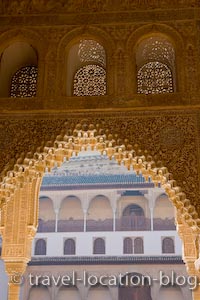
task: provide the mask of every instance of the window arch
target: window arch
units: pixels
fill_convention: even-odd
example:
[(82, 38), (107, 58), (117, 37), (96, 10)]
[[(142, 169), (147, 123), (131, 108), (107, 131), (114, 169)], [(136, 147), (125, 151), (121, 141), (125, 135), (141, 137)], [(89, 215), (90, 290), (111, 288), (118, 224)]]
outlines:
[(175, 253), (174, 241), (173, 238), (169, 237), (167, 237), (163, 239), (162, 242), (162, 253), (164, 254), (171, 253)]
[(38, 53), (29, 43), (21, 41), (12, 43), (1, 53), (0, 58), (0, 97), (32, 97), (36, 96), (37, 77), (38, 71), (37, 67), (38, 65)]
[(140, 206), (136, 204), (131, 204), (124, 208), (124, 209), (122, 213), (121, 222), (121, 230), (146, 230), (148, 223), (146, 226), (146, 220), (143, 208)]
[(131, 204), (129, 205), (125, 208), (123, 212), (123, 216), (144, 216), (144, 211), (139, 205), (135, 204)]
[(144, 252), (143, 239), (140, 237), (138, 237), (134, 239), (134, 253), (137, 254), (143, 254)]
[(94, 240), (93, 247), (93, 254), (105, 254), (105, 240), (102, 238), (97, 238)]
[(51, 299), (49, 291), (47, 286), (46, 286), (39, 284), (40, 285), (35, 286), (37, 285), (32, 286), (30, 290), (29, 289), (29, 293), (28, 300), (35, 300), (39, 299), (42, 300), (46, 299), (44, 300), (49, 300)]
[(169, 40), (163, 36), (156, 36), (156, 35), (147, 38), (140, 42), (137, 48), (136, 54), (137, 76), (137, 93), (148, 94), (171, 93), (175, 91), (176, 84), (175, 79), (175, 51), (173, 46)]
[(75, 255), (76, 247), (74, 239), (70, 239), (72, 238), (65, 240), (64, 247), (64, 255)]
[(123, 253), (126, 254), (133, 254), (133, 243), (131, 238), (125, 238), (123, 242)]
[(35, 97), (36, 95), (37, 88), (37, 84), (38, 68), (35, 66), (27, 66), (19, 69), (12, 77), (11, 81), (10, 96), (15, 98), (18, 97)]
[(69, 50), (67, 67), (67, 93), (70, 97), (71, 95), (78, 96), (100, 96), (106, 94), (106, 53), (104, 47), (98, 42), (92, 39), (80, 39), (78, 43), (74, 44)]
[(46, 241), (43, 239), (38, 239), (35, 244), (35, 250), (34, 254), (37, 255), (46, 255)]

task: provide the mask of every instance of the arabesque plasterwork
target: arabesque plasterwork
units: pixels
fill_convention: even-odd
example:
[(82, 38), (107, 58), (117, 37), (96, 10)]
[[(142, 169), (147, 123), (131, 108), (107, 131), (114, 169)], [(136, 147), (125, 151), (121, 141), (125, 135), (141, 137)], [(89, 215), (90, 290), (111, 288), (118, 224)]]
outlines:
[[(2, 257), (5, 261), (7, 271), (10, 276), (14, 273), (22, 274), (31, 256), (31, 243), (37, 229), (38, 209), (38, 195), (43, 174), (46, 168), (51, 169), (56, 162), (61, 163), (64, 157), (70, 158), (73, 151), (77, 153), (84, 147), (96, 148), (107, 153), (109, 157), (115, 156), (119, 163), (123, 163), (129, 168), (132, 164), (136, 170), (143, 173), (146, 177), (151, 176), (155, 184), (161, 183), (176, 208), (177, 229), (184, 245), (183, 256), (189, 274), (199, 276), (200, 189), (200, 94), (199, 90), (200, 66), (200, 0), (152, 0), (128, 0), (124, 1), (106, 0), (81, 0), (71, 1), (61, 0), (57, 1), (49, 0), (0, 0), (0, 55), (12, 42), (23, 41), (32, 45), (37, 51), (39, 59), (38, 70), (38, 89), (37, 96), (33, 98), (0, 98), (0, 170), (1, 174), (0, 195), (1, 219), (0, 226), (3, 239), (3, 250)], [(140, 40), (152, 34), (167, 37), (175, 48), (176, 57), (177, 89), (175, 93), (160, 95), (137, 95), (135, 51)], [(66, 96), (65, 84), (66, 72), (66, 59), (69, 49), (81, 36), (92, 38), (101, 43), (105, 49), (107, 57), (107, 95), (100, 97), (80, 97)], [(10, 281), (9, 300), (18, 300), (19, 287)], [(193, 293), (195, 300), (200, 300), (200, 292), (198, 288)]]

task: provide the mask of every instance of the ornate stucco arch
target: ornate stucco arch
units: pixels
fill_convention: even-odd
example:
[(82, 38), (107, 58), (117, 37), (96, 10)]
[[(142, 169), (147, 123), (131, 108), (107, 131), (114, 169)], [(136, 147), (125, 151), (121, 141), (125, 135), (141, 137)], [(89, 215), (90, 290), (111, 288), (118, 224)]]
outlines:
[[(18, 278), (25, 270), (27, 262), (31, 259), (31, 243), (37, 229), (38, 219), (38, 206), (39, 192), (43, 174), (48, 168), (49, 172), (56, 162), (59, 167), (64, 159), (68, 159), (73, 155), (77, 155), (80, 151), (97, 150), (111, 158), (115, 158), (119, 164), (123, 164), (129, 169), (133, 167), (137, 173), (142, 173), (147, 181), (150, 176), (155, 185), (162, 185), (176, 209), (177, 230), (183, 241), (184, 250), (183, 257), (186, 263), (189, 274), (198, 275), (194, 267), (194, 263), (198, 256), (198, 234), (200, 221), (194, 206), (189, 201), (173, 179), (166, 167), (157, 167), (153, 159), (146, 150), (143, 151), (136, 147), (135, 149), (129, 144), (128, 140), (121, 140), (120, 137), (114, 136), (109, 130), (103, 129), (101, 125), (88, 124), (84, 123), (78, 124), (71, 129), (63, 129), (54, 141), (50, 141), (40, 147), (35, 151), (27, 153), (24, 158), (24, 152), (11, 169), (7, 173), (5, 168), (4, 176), (3, 180), (0, 184), (0, 198), (1, 218), (0, 228), (3, 239), (2, 257), (5, 262), (7, 274), (10, 275), (9, 292), (9, 300), (16, 300), (19, 296), (19, 286), (13, 280), (13, 274), (17, 274)], [(199, 291), (195, 290), (195, 300), (200, 299)]]
[(23, 28), (18, 28), (16, 29), (8, 30), (4, 32), (0, 35), (0, 54), (7, 47), (11, 44), (17, 42), (25, 42), (31, 45), (36, 51), (39, 57), (39, 59), (43, 60), (45, 56), (47, 49), (44, 37), (32, 30)]

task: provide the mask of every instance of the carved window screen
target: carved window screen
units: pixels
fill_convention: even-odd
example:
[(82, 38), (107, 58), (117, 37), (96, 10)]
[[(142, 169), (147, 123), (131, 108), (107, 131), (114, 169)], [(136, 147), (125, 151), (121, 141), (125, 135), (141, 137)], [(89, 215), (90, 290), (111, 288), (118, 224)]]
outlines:
[(137, 76), (138, 86), (138, 93), (147, 94), (171, 93), (173, 92), (173, 80), (172, 73), (168, 66), (162, 63), (158, 62), (149, 62), (140, 68), (138, 72), (138, 78)]
[(136, 52), (137, 76), (137, 92), (144, 94), (151, 94), (170, 93), (174, 92), (175, 86), (175, 52), (172, 44), (165, 37), (161, 36), (153, 36), (143, 40), (139, 45)]
[(100, 96), (106, 94), (106, 54), (104, 49), (102, 45), (97, 42), (93, 40), (81, 40), (79, 44), (78, 53), (78, 58), (80, 63), (78, 68), (75, 73), (73, 80), (73, 95), (78, 96)]
[(35, 66), (27, 66), (18, 70), (13, 76), (11, 82), (10, 96), (15, 98), (18, 97), (35, 97), (36, 95), (37, 88), (37, 84), (38, 68)]
[(106, 93), (106, 73), (103, 67), (96, 65), (88, 65), (79, 69), (76, 73), (74, 77), (74, 95), (79, 96), (96, 96), (105, 95)]

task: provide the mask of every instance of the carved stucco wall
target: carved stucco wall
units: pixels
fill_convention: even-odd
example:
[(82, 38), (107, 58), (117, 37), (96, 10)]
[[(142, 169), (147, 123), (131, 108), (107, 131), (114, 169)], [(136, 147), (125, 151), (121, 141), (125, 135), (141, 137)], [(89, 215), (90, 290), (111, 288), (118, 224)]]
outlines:
[(144, 112), (134, 112), (122, 111), (124, 112), (100, 113), (76, 113), (52, 115), (34, 118), (29, 116), (11, 118), (9, 117), (0, 119), (0, 126), (1, 130), (0, 137), (0, 166), (2, 173), (2, 180), (6, 170), (11, 170), (16, 162), (23, 163), (23, 158), (27, 157), (31, 158), (39, 146), (41, 149), (47, 144), (52, 145), (57, 135), (64, 130), (68, 130), (72, 132), (77, 123), (94, 124), (100, 124), (101, 127), (113, 134), (123, 144), (125, 139), (126, 144), (132, 145), (135, 150), (139, 149), (148, 150), (148, 154), (152, 156), (158, 166), (166, 166), (173, 177), (182, 188), (191, 202), (200, 214), (200, 167), (199, 163), (200, 129), (200, 114), (195, 111), (154, 112), (150, 111)]
[[(15, 164), (22, 164), (36, 152), (43, 152), (45, 145), (53, 146), (56, 136), (65, 133), (71, 135), (78, 122), (86, 127), (92, 123), (102, 128), (101, 133), (111, 134), (118, 144), (131, 145), (139, 156), (142, 148), (147, 159), (150, 154), (158, 167), (165, 166), (186, 194), (187, 199), (196, 209), (198, 216), (191, 210), (192, 215), (200, 219), (200, 90), (200, 4), (199, 0), (165, 1), (153, 0), (121, 1), (109, 0), (80, 0), (72, 1), (34, 0), (0, 0), (0, 54), (10, 44), (15, 41), (25, 41), (30, 44), (37, 50), (39, 59), (39, 76), (37, 97), (30, 99), (22, 99), (0, 98), (0, 165), (1, 179), (6, 185), (10, 181), (5, 177), (8, 170), (13, 170)], [(3, 254), (6, 261), (6, 269), (10, 275), (14, 271), (23, 272), (27, 261), (30, 259), (30, 245), (36, 229), (38, 204), (37, 197), (41, 178), (37, 180), (34, 175), (31, 182), (26, 182), (23, 188), (18, 181), (16, 194), (4, 207), (1, 224), (2, 232), (5, 236)], [(92, 37), (101, 41), (107, 52), (107, 63), (108, 95), (101, 97), (67, 97), (64, 89), (66, 57), (69, 46), (81, 36)], [(135, 48), (139, 40), (153, 33), (166, 35), (173, 43), (176, 52), (177, 92), (172, 94), (158, 95), (136, 95), (135, 64)], [(195, 225), (189, 227), (177, 212), (178, 231), (184, 243), (184, 256), (190, 273), (195, 274), (194, 261), (199, 255), (199, 228)], [(11, 284), (9, 300), (18, 298), (18, 288)], [(5, 193), (1, 189), (1, 202), (5, 204)], [(28, 212), (24, 219), (19, 215), (23, 210)], [(200, 299), (199, 291), (197, 289), (195, 299)]]

